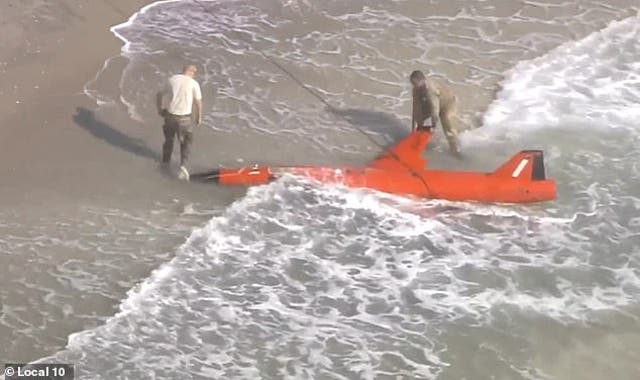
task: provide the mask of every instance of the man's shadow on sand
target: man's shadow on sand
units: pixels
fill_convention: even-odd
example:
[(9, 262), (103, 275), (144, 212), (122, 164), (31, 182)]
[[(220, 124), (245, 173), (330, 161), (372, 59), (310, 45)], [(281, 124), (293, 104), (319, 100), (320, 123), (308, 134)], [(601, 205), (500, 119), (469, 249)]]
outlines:
[(139, 156), (157, 161), (161, 160), (160, 154), (147, 146), (142, 140), (130, 137), (108, 124), (96, 118), (94, 112), (83, 107), (77, 107), (73, 120), (76, 124), (90, 133), (95, 137), (109, 144), (125, 151)]
[(385, 140), (379, 144), (388, 146), (394, 144), (409, 135), (410, 131), (405, 122), (391, 114), (383, 112), (356, 108), (330, 108), (329, 112), (347, 121), (347, 122), (365, 132), (368, 132), (372, 138), (376, 134), (382, 136)]
[[(384, 140), (378, 143), (383, 146), (390, 146), (409, 135), (409, 130), (403, 121), (393, 115), (384, 112), (355, 108), (332, 108), (328, 111), (345, 120), (352, 125), (368, 133), (373, 138), (377, 135), (382, 136)], [(77, 107), (73, 120), (76, 124), (87, 131), (95, 137), (113, 146), (135, 155), (160, 162), (161, 156), (158, 152), (148, 147), (144, 141), (129, 136), (110, 125), (98, 119), (93, 111), (82, 107)]]

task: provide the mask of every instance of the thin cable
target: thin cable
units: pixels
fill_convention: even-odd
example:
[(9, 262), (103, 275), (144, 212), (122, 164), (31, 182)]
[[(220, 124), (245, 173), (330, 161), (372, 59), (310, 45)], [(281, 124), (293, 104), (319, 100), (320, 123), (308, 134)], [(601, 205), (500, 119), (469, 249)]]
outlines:
[[(296, 76), (278, 62), (272, 57), (259, 48), (255, 47), (250, 40), (245, 39), (240, 33), (234, 30), (235, 33), (239, 35), (240, 39), (244, 42), (253, 50), (269, 61), (302, 88), (315, 98), (325, 105), (331, 110), (335, 110), (337, 109), (324, 98), (314, 90), (307, 85)], [(419, 179), (423, 184), (428, 193), (433, 194), (425, 179), (398, 157), (396, 153), (392, 151), (388, 151), (387, 153), (407, 169), (411, 174)], [(361, 128), (352, 124), (348, 118), (336, 112), (331, 113), (345, 121), (362, 134), (370, 141), (379, 148), (384, 149), (385, 147), (374, 139), (374, 138)], [(204, 5), (200, 0), (192, 0), (201, 7), (204, 12), (214, 17), (216, 15), (206, 7)]]

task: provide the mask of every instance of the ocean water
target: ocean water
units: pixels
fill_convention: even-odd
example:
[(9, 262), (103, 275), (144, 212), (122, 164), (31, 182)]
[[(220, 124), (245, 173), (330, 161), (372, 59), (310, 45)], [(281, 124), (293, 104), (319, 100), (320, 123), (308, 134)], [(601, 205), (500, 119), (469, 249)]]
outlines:
[[(203, 64), (202, 86), (209, 106), (205, 124), (216, 133), (250, 137), (275, 136), (287, 140), (287, 147), (273, 147), (284, 160), (295, 148), (320, 156), (334, 151), (367, 152), (367, 145), (350, 125), (371, 121), (369, 130), (376, 138), (393, 140), (407, 120), (409, 91), (405, 76), (417, 66), (449, 80), (462, 99), (461, 122), (483, 126), (460, 136), (468, 159), (456, 165), (494, 167), (522, 147), (545, 149), (548, 174), (559, 182), (559, 200), (545, 204), (522, 206), (442, 202), (390, 196), (374, 192), (313, 184), (291, 177), (254, 189), (191, 233), (182, 247), (121, 301), (118, 313), (93, 328), (69, 335), (65, 349), (42, 361), (73, 362), (81, 379), (602, 379), (636, 379), (640, 377), (640, 186), (640, 19), (635, 8), (587, 2), (490, 2), (350, 1), (236, 1), (181, 1), (156, 3), (112, 30), (127, 42), (122, 53), (130, 59), (117, 92), (104, 91), (95, 82), (87, 84), (87, 92), (105, 104), (124, 103), (133, 117), (146, 122), (154, 113), (152, 97), (162, 79), (188, 59)], [(254, 50), (263, 49), (344, 110), (349, 122), (337, 118), (314, 101)], [(428, 153), (436, 159), (443, 147), (438, 144)], [(206, 213), (206, 206), (196, 206), (194, 213)]]
[(3, 259), (3, 274), (0, 278), (0, 357), (4, 362), (26, 361), (58, 350), (66, 345), (68, 334), (102, 324), (117, 311), (123, 294), (162, 262), (170, 260), (175, 253), (174, 246), (184, 241), (194, 226), (201, 225), (218, 211), (212, 210), (205, 212), (197, 211), (189, 205), (172, 202), (156, 204), (151, 210), (124, 210), (120, 208), (88, 207), (69, 208), (61, 212), (52, 212), (50, 216), (0, 211), (0, 253)]

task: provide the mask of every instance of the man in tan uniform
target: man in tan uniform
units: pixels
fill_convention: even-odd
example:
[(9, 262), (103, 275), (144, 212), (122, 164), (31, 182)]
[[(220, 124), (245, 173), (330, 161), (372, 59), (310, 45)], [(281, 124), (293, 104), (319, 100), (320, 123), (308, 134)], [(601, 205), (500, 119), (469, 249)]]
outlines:
[(197, 72), (196, 66), (188, 65), (183, 68), (183, 73), (171, 76), (162, 91), (157, 94), (157, 106), (159, 114), (164, 118), (163, 130), (165, 138), (163, 146), (163, 156), (162, 160), (164, 164), (169, 164), (172, 154), (175, 136), (177, 135), (180, 142), (180, 150), (181, 156), (180, 165), (180, 179), (189, 180), (189, 173), (185, 166), (189, 157), (193, 136), (192, 130), (194, 121), (199, 126), (202, 120), (202, 96), (200, 86), (194, 78)]
[[(447, 86), (441, 84), (430, 78), (427, 78), (422, 71), (415, 70), (410, 76), (410, 80), (413, 86), (412, 128), (413, 129), (436, 128), (440, 123), (448, 141), (451, 152), (457, 155), (461, 154), (460, 153), (457, 136), (457, 131), (453, 123), (453, 119), (455, 115), (456, 97)], [(431, 126), (424, 125), (428, 118), (431, 118)]]

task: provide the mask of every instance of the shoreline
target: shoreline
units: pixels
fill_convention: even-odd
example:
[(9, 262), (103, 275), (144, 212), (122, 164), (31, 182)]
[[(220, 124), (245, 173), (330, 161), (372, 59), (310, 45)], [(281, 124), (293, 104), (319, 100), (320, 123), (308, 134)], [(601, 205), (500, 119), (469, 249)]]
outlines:
[[(8, 57), (0, 56), (0, 61), (11, 62), (0, 77), (0, 88), (14, 89), (0, 94), (0, 123), (3, 127), (0, 131), (0, 175), (10, 179), (9, 186), (0, 189), (0, 206), (4, 207), (22, 205), (43, 194), (39, 189), (46, 186), (46, 194), (63, 194), (70, 189), (62, 183), (72, 180), (58, 168), (74, 166), (82, 157), (93, 155), (92, 148), (99, 148), (99, 143), (88, 141), (79, 129), (70, 126), (77, 107), (96, 109), (96, 103), (84, 93), (84, 86), (89, 83), (109, 56), (117, 55), (122, 47), (119, 40), (108, 30), (122, 18), (121, 12), (133, 12), (151, 1), (145, 0), (126, 1), (120, 0), (111, 2), (111, 7), (102, 2), (80, 3), (63, 0), (52, 5), (42, 1), (31, 3), (32, 13), (27, 11), (18, 19), (3, 20), (2, 29), (12, 28), (21, 32), (25, 45), (7, 53)], [(25, 3), (11, 2), (3, 7), (28, 7)], [(110, 157), (102, 156), (106, 162)]]
[[(24, 39), (39, 47), (36, 58), (18, 56), (0, 77), (0, 88), (16, 89), (0, 95), (0, 176), (8, 179), (5, 186), (0, 187), (0, 209), (22, 213), (40, 214), (46, 208), (76, 209), (83, 204), (110, 205), (115, 201), (123, 207), (139, 207), (153, 202), (148, 195), (152, 192), (156, 201), (166, 201), (185, 191), (185, 185), (162, 174), (158, 167), (158, 157), (162, 143), (161, 120), (146, 124), (131, 118), (125, 106), (115, 96), (116, 104), (101, 105), (88, 87), (97, 81), (116, 87), (129, 60), (121, 55), (126, 43), (111, 30), (125, 24), (156, 3), (146, 0), (127, 1), (121, 0), (105, 3), (90, 3), (105, 9), (98, 9), (66, 0), (52, 6), (41, 0), (35, 12), (53, 17), (46, 26), (41, 22), (36, 23), (37, 30), (25, 32)], [(200, 186), (189, 186), (189, 197), (197, 200), (210, 200), (211, 190)], [(75, 22), (60, 26), (55, 20), (64, 20), (67, 13), (73, 13)], [(223, 195), (223, 204), (233, 200), (232, 196)], [(129, 18), (123, 21), (122, 12), (130, 12)], [(17, 24), (25, 23), (24, 19), (10, 21)], [(28, 13), (25, 17), (29, 20), (35, 15)], [(0, 56), (0, 62), (7, 61), (6, 57)]]
[(92, 95), (88, 89), (90, 85), (98, 81), (104, 71), (108, 69), (111, 61), (118, 58), (127, 60), (126, 55), (129, 49), (131, 42), (124, 37), (117, 29), (131, 25), (139, 15), (143, 14), (150, 9), (161, 4), (176, 2), (182, 0), (159, 0), (153, 1), (149, 0), (145, 0), (141, 3), (146, 4), (136, 11), (127, 17), (124, 13), (117, 12), (127, 19), (125, 21), (111, 25), (107, 30), (118, 40), (120, 40), (121, 44), (119, 52), (105, 59), (102, 67), (98, 70), (93, 78), (85, 83), (83, 90), (85, 94), (88, 97), (96, 101), (98, 106), (102, 105), (100, 100)]

